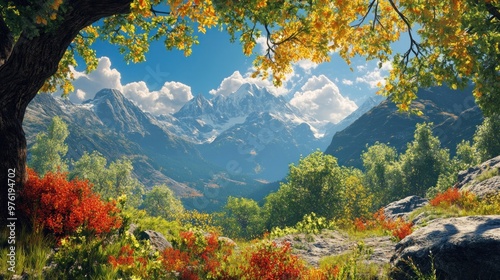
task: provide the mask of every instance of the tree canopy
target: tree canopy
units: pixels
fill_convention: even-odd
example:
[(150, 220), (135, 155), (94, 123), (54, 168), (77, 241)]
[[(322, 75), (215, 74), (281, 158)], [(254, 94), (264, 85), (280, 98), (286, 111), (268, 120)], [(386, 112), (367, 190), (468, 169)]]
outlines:
[(59, 171), (63, 172), (67, 171), (68, 167), (66, 162), (63, 158), (66, 154), (68, 150), (68, 147), (65, 141), (69, 134), (68, 128), (64, 121), (59, 117), (55, 116), (52, 120), (46, 132), (39, 133), (36, 137), (36, 141), (32, 148), (31, 153), (32, 155), (30, 163), (31, 167), (41, 176), (50, 171), (55, 172)]
[[(383, 62), (391, 61), (393, 66), (385, 83), (381, 85), (381, 92), (396, 102), (401, 110), (409, 110), (418, 88), (448, 83), (453, 89), (475, 83), (474, 96), (486, 116), (491, 116), (500, 108), (498, 51), (500, 43), (500, 0), (424, 1), (408, 0), (310, 0), (306, 1), (282, 0), (273, 1), (261, 0), (88, 0), (0, 0), (0, 134), (0, 170), (15, 170), (15, 184), (23, 185), (26, 180), (26, 142), (22, 125), (27, 106), (39, 91), (53, 92), (60, 89), (66, 94), (73, 90), (71, 66), (77, 65), (77, 57), (82, 57), (88, 71), (95, 70), (97, 63), (96, 53), (92, 46), (97, 39), (116, 45), (127, 61), (138, 62), (145, 60), (145, 55), (152, 41), (163, 41), (167, 49), (181, 49), (189, 56), (192, 45), (197, 43), (196, 31), (203, 34), (207, 28), (216, 27), (227, 31), (235, 42), (238, 38), (246, 55), (255, 54), (255, 76), (271, 77), (278, 86), (292, 70), (292, 64), (306, 59), (319, 63), (330, 60), (330, 55), (337, 52), (348, 64), (356, 55)], [(393, 54), (392, 43), (407, 40), (407, 52)], [(256, 51), (257, 40), (265, 38), (267, 49), (263, 54)], [(0, 181), (7, 181), (6, 171), (0, 174)], [(0, 214), (2, 222), (6, 214), (3, 210)], [(6, 193), (6, 187), (1, 187), (2, 193)], [(0, 197), (0, 204), (4, 203), (4, 197)]]
[[(144, 61), (151, 42), (163, 40), (167, 49), (177, 48), (190, 55), (192, 45), (198, 43), (195, 30), (204, 34), (207, 28), (216, 27), (227, 30), (234, 41), (239, 37), (244, 53), (248, 55), (256, 52), (255, 47), (259, 38), (266, 37), (267, 47), (266, 53), (256, 53), (255, 66), (255, 75), (265, 77), (272, 75), (276, 84), (280, 84), (288, 73), (292, 71), (292, 64), (304, 59), (319, 63), (330, 60), (330, 55), (336, 51), (348, 64), (355, 55), (382, 61), (393, 61), (393, 67), (385, 85), (381, 85), (381, 92), (389, 96), (398, 103), (401, 110), (408, 110), (418, 88), (447, 83), (453, 88), (465, 86), (471, 82), (475, 83), (474, 94), (486, 115), (497, 110), (500, 99), (497, 89), (499, 84), (498, 48), (500, 41), (498, 0), (441, 1), (437, 0), (418, 1), (412, 0), (396, 1), (392, 0), (348, 1), (337, 0), (287, 1), (248, 0), (244, 1), (222, 0), (117, 0), (100, 2), (109, 6), (120, 4), (109, 16), (79, 30), (61, 59), (57, 73), (51, 76), (42, 87), (43, 91), (55, 91), (59, 86), (66, 93), (72, 91), (70, 65), (76, 65), (75, 55), (81, 56), (85, 60), (87, 72), (97, 67), (96, 51), (91, 48), (97, 38), (116, 45), (127, 61), (134, 62)], [(1, 0), (0, 7), (2, 17), (0, 21), (1, 41), (5, 49), (21, 37), (34, 37), (44, 33), (56, 32), (63, 27), (66, 18), (76, 6), (68, 1), (58, 0), (25, 0), (21, 1)], [(393, 54), (392, 43), (398, 41), (408, 42), (407, 52)], [(7, 60), (8, 56), (6, 51), (0, 54), (0, 59)]]

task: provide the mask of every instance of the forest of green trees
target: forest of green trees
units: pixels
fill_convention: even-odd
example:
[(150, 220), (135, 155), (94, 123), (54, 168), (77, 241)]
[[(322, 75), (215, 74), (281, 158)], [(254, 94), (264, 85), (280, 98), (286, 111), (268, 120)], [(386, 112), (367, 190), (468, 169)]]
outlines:
[[(367, 146), (362, 155), (363, 170), (338, 165), (336, 158), (318, 151), (300, 159), (298, 163), (290, 165), (288, 174), (278, 191), (271, 193), (262, 201), (255, 201), (249, 198), (229, 197), (227, 203), (219, 212), (210, 214), (213, 224), (223, 229), (224, 234), (233, 238), (251, 239), (277, 228), (293, 226), (312, 213), (316, 216), (339, 222), (351, 221), (358, 217), (366, 217), (380, 208), (393, 201), (412, 195), (430, 197), (451, 187), (456, 183), (458, 172), (500, 154), (500, 119), (495, 117), (487, 117), (477, 129), (472, 142), (464, 141), (457, 145), (454, 157), (450, 157), (450, 151), (441, 147), (440, 140), (432, 134), (433, 123), (416, 124), (413, 142), (408, 143), (405, 151), (401, 154), (388, 144), (378, 142), (371, 146)], [(175, 221), (186, 211), (181, 202), (166, 185), (155, 186), (148, 190), (133, 174), (132, 162), (124, 157), (108, 164), (106, 159), (97, 152), (86, 153), (78, 160), (69, 162), (64, 158), (68, 148), (64, 142), (69, 133), (66, 125), (60, 118), (55, 117), (46, 132), (40, 133), (31, 149), (31, 158), (28, 165), (42, 176), (48, 172), (67, 172), (69, 181), (76, 178), (87, 180), (94, 185), (93, 189), (105, 199), (114, 199), (126, 195), (127, 207), (144, 210), (149, 215)]]

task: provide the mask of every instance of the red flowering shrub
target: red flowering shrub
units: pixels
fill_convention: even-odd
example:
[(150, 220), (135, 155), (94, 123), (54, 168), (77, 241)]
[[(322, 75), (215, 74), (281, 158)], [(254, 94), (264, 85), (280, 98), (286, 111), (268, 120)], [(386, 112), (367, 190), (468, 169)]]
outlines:
[(134, 254), (134, 250), (128, 245), (126, 245), (121, 248), (118, 257), (110, 256), (109, 255), (108, 262), (115, 268), (119, 266), (124, 266), (133, 265), (135, 261)]
[(138, 275), (142, 278), (149, 278), (151, 273), (154, 273), (151, 268), (151, 266), (148, 266), (149, 262), (148, 256), (144, 256), (143, 252), (141, 256), (141, 250), (135, 250), (129, 245), (124, 245), (120, 250), (117, 257), (112, 255), (108, 257), (108, 262), (112, 265), (115, 270), (119, 271), (119, 275), (123, 276)]
[(283, 243), (282, 246), (278, 246), (274, 241), (270, 243), (263, 243), (258, 245), (255, 250), (249, 253), (248, 263), (242, 266), (241, 269), (243, 273), (242, 278), (247, 279), (263, 279), (267, 280), (284, 279), (300, 279), (301, 275), (306, 271), (306, 267), (297, 256), (291, 254), (291, 250), (290, 243)]
[(165, 270), (179, 273), (182, 279), (194, 279), (219, 278), (226, 273), (222, 270), (222, 265), (232, 253), (232, 247), (218, 241), (218, 235), (214, 234), (205, 234), (198, 232), (187, 231), (180, 233), (181, 241), (180, 249), (168, 248), (162, 253), (161, 262)]
[(368, 220), (357, 218), (354, 221), (354, 228), (359, 231), (371, 230), (379, 228), (390, 231), (393, 236), (400, 240), (413, 232), (413, 223), (404, 221), (403, 219), (399, 218), (395, 220), (387, 218), (385, 215), (384, 209), (383, 208), (378, 211), (374, 213), (372, 219)]
[(405, 222), (401, 220), (397, 225), (395, 229), (392, 230), (392, 235), (398, 239), (398, 240), (402, 240), (403, 239), (407, 236), (411, 234), (413, 231), (413, 223), (409, 222)]
[(365, 231), (366, 229), (366, 221), (364, 219), (360, 218), (355, 218), (354, 222), (354, 226), (357, 231)]
[(81, 227), (96, 234), (106, 233), (121, 226), (121, 219), (115, 215), (118, 211), (114, 203), (106, 203), (102, 201), (98, 195), (92, 192), (91, 187), (87, 181), (83, 181), (75, 180), (68, 182), (65, 174), (59, 173), (47, 173), (44, 178), (39, 178), (37, 174), (32, 170), (28, 168), (28, 180), (20, 194), (20, 209), (26, 215), (34, 220), (35, 226), (49, 231), (60, 237), (66, 235), (73, 233), (77, 228)]
[(438, 193), (431, 201), (430, 199), (430, 204), (433, 206), (438, 206), (442, 204), (449, 206), (454, 203), (458, 201), (459, 201), (462, 196), (463, 195), (459, 192), (458, 188), (450, 188), (444, 192), (440, 193)]

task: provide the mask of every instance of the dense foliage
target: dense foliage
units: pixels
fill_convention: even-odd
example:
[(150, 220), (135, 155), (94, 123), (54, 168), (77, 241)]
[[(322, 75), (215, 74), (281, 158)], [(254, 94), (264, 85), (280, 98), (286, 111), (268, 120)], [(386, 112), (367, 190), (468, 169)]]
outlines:
[(222, 212), (222, 216), (220, 218), (220, 223), (226, 234), (234, 238), (252, 239), (261, 235), (264, 231), (264, 215), (263, 211), (256, 201), (250, 199), (244, 198), (229, 197), (227, 202)]
[(93, 234), (100, 234), (109, 232), (120, 227), (121, 223), (121, 219), (117, 216), (118, 210), (113, 202), (103, 202), (98, 195), (93, 192), (91, 187), (88, 182), (79, 180), (67, 181), (65, 174), (48, 172), (42, 179), (36, 173), (30, 169), (27, 186), (20, 195), (21, 199), (21, 209), (26, 216), (33, 218), (33, 223), (36, 230), (46, 230), (51, 232), (57, 236), (64, 236), (72, 234), (79, 230), (87, 231)]
[[(268, 49), (263, 53), (258, 53), (255, 60), (256, 75), (273, 75), (276, 83), (280, 84), (288, 73), (292, 71), (291, 64), (307, 59), (317, 63), (329, 61), (331, 52), (335, 51), (348, 63), (356, 56), (392, 62), (393, 67), (382, 91), (399, 104), (401, 109), (408, 110), (411, 100), (416, 99), (416, 88), (446, 83), (455, 88), (468, 85), (472, 80), (476, 86), (474, 95), (487, 116), (498, 109), (497, 79), (499, 70), (489, 62), (498, 60), (498, 27), (500, 16), (497, 1), (455, 1), (450, 4), (435, 0), (424, 4), (417, 1), (330, 1), (322, 0), (309, 2), (297, 1), (274, 2), (264, 1), (226, 1), (218, 0), (192, 1), (131, 0), (129, 12), (117, 10), (115, 15), (111, 15), (100, 22), (84, 28), (74, 39), (60, 63), (58, 72), (49, 79), (42, 90), (53, 91), (60, 84), (66, 93), (73, 89), (67, 77), (71, 75), (69, 65), (76, 65), (75, 54), (82, 57), (89, 71), (94, 70), (97, 64), (96, 53), (92, 48), (93, 43), (99, 39), (117, 45), (127, 61), (137, 62), (145, 60), (145, 55), (152, 41), (164, 40), (166, 49), (178, 48), (189, 55), (198, 41), (194, 31), (205, 33), (207, 28), (218, 26), (226, 30), (234, 40), (239, 37), (245, 54), (252, 54), (259, 38), (264, 38)], [(64, 1), (32, 1), (27, 2), (7, 1), (0, 4), (4, 29), (16, 39), (21, 33), (30, 38), (49, 32), (64, 29), (61, 25), (73, 7)], [(406, 52), (394, 54), (391, 45), (404, 38), (408, 40), (408, 48)], [(37, 9), (29, 8), (36, 3)]]
[(277, 226), (290, 226), (295, 224), (301, 220), (306, 214), (313, 212), (328, 219), (341, 218), (346, 215), (351, 211), (362, 212), (371, 207), (371, 200), (360, 180), (356, 179), (362, 174), (355, 170), (339, 166), (336, 159), (332, 156), (317, 151), (304, 158), (299, 161), (298, 165), (290, 165), (289, 173), (286, 179), (286, 182), (281, 185), (278, 191), (267, 196), (264, 208), (267, 216), (267, 226), (269, 229)]
[(55, 172), (59, 171), (63, 172), (68, 170), (67, 162), (63, 159), (68, 150), (68, 146), (64, 143), (69, 134), (67, 125), (61, 118), (56, 116), (52, 120), (46, 132), (41, 132), (36, 136), (36, 140), (31, 150), (31, 159), (29, 162), (30, 166), (39, 174), (42, 176), (49, 171)]
[(184, 207), (179, 199), (175, 197), (173, 191), (163, 184), (159, 186), (154, 186), (151, 190), (147, 191), (144, 197), (144, 200), (140, 208), (144, 209), (149, 215), (162, 217), (168, 220), (173, 220), (177, 217), (184, 211)]
[[(48, 172), (42, 179), (30, 170), (30, 182), (33, 192), (22, 194), (21, 208), (25, 211), (38, 211), (32, 233), (22, 232), (21, 248), (27, 248), (18, 251), (20, 264), (15, 267), (19, 275), (23, 271), (34, 277), (49, 279), (85, 279), (89, 276), (106, 279), (304, 279), (375, 279), (387, 273), (387, 268), (373, 268), (364, 261), (373, 253), (361, 243), (350, 254), (324, 258), (316, 269), (311, 267), (293, 254), (294, 247), (289, 243), (279, 243), (265, 237), (247, 243), (240, 240), (237, 245), (231, 240), (220, 235), (210, 224), (214, 215), (185, 211), (177, 221), (168, 221), (161, 217), (151, 217), (143, 210), (127, 208), (120, 202), (120, 213), (114, 204), (100, 200), (86, 182), (75, 180), (68, 182), (64, 174)], [(321, 234), (325, 230), (342, 230), (359, 236), (390, 235), (399, 241), (413, 231), (413, 225), (400, 219), (392, 220), (386, 217), (382, 209), (371, 215), (366, 214), (346, 222), (336, 219), (326, 219), (313, 213), (306, 215), (294, 227), (275, 228), (269, 237), (293, 234)], [(473, 195), (452, 188), (436, 195), (428, 205), (412, 215), (420, 215), (424, 221), (441, 216), (500, 214), (500, 196), (496, 194), (479, 199)], [(152, 229), (163, 233), (173, 246), (163, 251), (154, 251), (149, 240), (141, 240), (139, 232), (145, 229)], [(226, 217), (246, 219), (241, 209), (253, 209), (257, 213), (258, 205), (252, 200), (231, 198)], [(351, 177), (346, 178), (345, 185), (358, 185), (362, 178), (352, 177), (356, 172), (352, 171)], [(130, 222), (136, 223), (137, 230), (127, 231)], [(492, 174), (498, 174), (498, 170), (490, 170), (481, 180)], [(50, 239), (55, 234), (59, 239)], [(73, 204), (69, 208), (68, 200)], [(60, 223), (51, 222), (60, 219)], [(56, 246), (57, 252), (51, 251)], [(10, 273), (1, 275), (9, 277)], [(46, 266), (51, 263), (56, 265)]]
[(128, 204), (134, 207), (138, 207), (142, 202), (145, 187), (136, 179), (134, 178), (132, 173), (133, 169), (132, 162), (127, 158), (118, 159), (108, 164), (106, 158), (96, 151), (89, 153), (85, 152), (80, 159), (73, 163), (69, 176), (70, 179), (78, 178), (82, 180), (87, 180), (93, 184), (95, 191), (99, 193), (104, 199), (115, 199), (122, 195), (126, 195)]
[(474, 145), (476, 149), (479, 154), (479, 161), (485, 161), (500, 154), (500, 113), (497, 113), (489, 117), (485, 118), (484, 122), (478, 129), (474, 137)]

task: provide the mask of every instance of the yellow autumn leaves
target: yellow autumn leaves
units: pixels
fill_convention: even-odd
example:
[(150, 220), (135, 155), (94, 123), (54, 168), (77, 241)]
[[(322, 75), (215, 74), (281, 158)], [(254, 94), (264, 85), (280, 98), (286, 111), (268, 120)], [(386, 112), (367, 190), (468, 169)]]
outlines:
[[(101, 25), (83, 30), (84, 36), (78, 36), (73, 43), (79, 55), (83, 56), (88, 65), (87, 70), (95, 69), (96, 57), (90, 46), (97, 37), (117, 45), (127, 61), (136, 62), (144, 61), (151, 41), (163, 40), (167, 49), (179, 49), (189, 56), (193, 45), (198, 43), (195, 30), (204, 34), (207, 29), (216, 26), (227, 31), (235, 42), (238, 38), (246, 55), (256, 54), (254, 76), (268, 77), (272, 75), (275, 84), (279, 85), (292, 70), (292, 65), (302, 60), (309, 60), (316, 63), (328, 62), (332, 53), (338, 53), (349, 65), (352, 58), (359, 56), (384, 62), (392, 60), (393, 66), (385, 83), (381, 84), (380, 92), (398, 103), (401, 110), (409, 110), (418, 87), (446, 84), (454, 88), (460, 88), (471, 82), (476, 84), (474, 94), (478, 100), (496, 100), (495, 88), (500, 87), (499, 69), (495, 72), (485, 68), (489, 60), (498, 62), (500, 41), (500, 19), (490, 13), (491, 8), (499, 11), (500, 0), (348, 0), (276, 0), (132, 0), (131, 13), (127, 15), (117, 15), (103, 20)], [(43, 13), (36, 15), (35, 22), (40, 25), (46, 25), (55, 18), (64, 0), (49, 0)], [(393, 54), (393, 42), (408, 42), (408, 53)], [(267, 52), (255, 53), (257, 40), (266, 40)], [(72, 62), (68, 57), (63, 64)]]
[(48, 24), (48, 20), (56, 20), (58, 11), (63, 2), (63, 0), (54, 0), (53, 2), (49, 2), (44, 5), (46, 6), (41, 9), (41, 13), (36, 15), (34, 20), (36, 24), (42, 25), (46, 25)]

